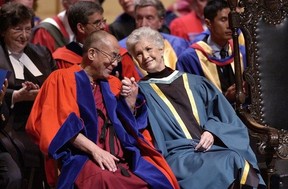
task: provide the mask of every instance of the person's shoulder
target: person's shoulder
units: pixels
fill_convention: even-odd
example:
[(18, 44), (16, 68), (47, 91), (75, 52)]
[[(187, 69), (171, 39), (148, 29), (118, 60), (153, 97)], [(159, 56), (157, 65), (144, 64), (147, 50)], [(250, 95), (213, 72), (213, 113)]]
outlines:
[(189, 45), (189, 42), (185, 39), (174, 35), (163, 33), (161, 33), (164, 39), (169, 40), (167, 41), (178, 42), (184, 44), (187, 46)]
[(188, 13), (179, 17), (178, 17), (171, 21), (170, 26), (171, 27), (176, 27), (180, 25), (187, 24), (187, 22), (191, 20), (191, 16), (192, 17), (194, 16), (193, 11), (192, 11)]
[(26, 47), (26, 49), (31, 49), (39, 55), (44, 54), (51, 54), (48, 48), (45, 46), (38, 43), (37, 44), (29, 43), (28, 43)]
[(126, 48), (126, 45), (127, 37), (123, 38), (122, 40), (118, 41), (118, 43), (122, 48)]

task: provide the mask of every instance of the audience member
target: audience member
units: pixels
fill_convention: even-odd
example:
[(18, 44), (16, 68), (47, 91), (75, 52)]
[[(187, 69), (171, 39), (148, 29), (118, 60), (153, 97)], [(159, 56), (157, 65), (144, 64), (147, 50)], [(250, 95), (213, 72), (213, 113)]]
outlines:
[[(71, 5), (80, 0), (61, 0), (64, 10), (57, 14), (58, 15), (50, 18), (48, 18), (44, 19), (38, 26), (34, 28), (33, 33), (32, 40), (31, 38), (32, 43), (36, 44), (40, 44), (47, 47), (52, 53), (58, 48), (64, 46), (69, 43), (73, 41), (75, 38), (74, 34), (71, 29), (69, 25), (66, 13), (66, 11)], [(99, 4), (98, 0), (81, 0), (84, 1), (91, 1)]]
[[(4, 98), (8, 85), (8, 81), (7, 78), (2, 86), (0, 93), (0, 146), (0, 188), (3, 189), (21, 189), (22, 178), (20, 169), (16, 162), (13, 158), (11, 154), (9, 153), (11, 149), (6, 149), (9, 147), (5, 145), (8, 143), (6, 142), (10, 142), (12, 143), (11, 139), (8, 135), (8, 134), (4, 129), (4, 128), (7, 123), (9, 116), (9, 110), (5, 102)], [(18, 157), (13, 157), (16, 158)]]
[[(159, 31), (164, 22), (165, 13), (166, 11), (164, 7), (164, 6), (160, 0), (135, 0), (135, 15), (137, 28), (141, 27), (146, 26)], [(165, 40), (165, 52), (164, 54), (165, 64), (170, 67), (174, 69), (175, 69), (176, 65), (177, 58), (189, 45), (188, 41), (178, 37), (163, 33), (161, 33)], [(147, 74), (144, 70), (140, 68), (136, 61), (135, 62), (137, 69), (139, 69), (139, 73), (141, 73), (141, 76), (145, 76)], [(127, 38), (123, 39), (119, 43), (122, 47), (126, 48), (126, 42)]]
[(140, 126), (147, 121), (146, 111), (140, 107), (134, 116), (123, 97), (119, 97), (121, 86), (121, 81), (114, 77), (119, 86), (118, 91), (111, 92), (107, 79), (114, 76), (109, 75), (120, 59), (118, 41), (114, 36), (104, 31), (100, 30), (90, 34), (84, 42), (83, 51), (83, 60), (81, 66), (75, 66), (65, 69), (60, 69), (52, 73), (40, 90), (35, 102), (27, 124), (27, 130), (39, 145), (43, 153), (61, 161), (61, 173), (58, 180), (57, 188), (81, 188), (90, 189), (98, 187), (103, 188), (140, 188), (166, 189), (173, 188), (179, 188), (174, 176), (163, 158), (143, 137), (141, 133), (145, 128)]
[(163, 58), (164, 50), (164, 41), (162, 36), (156, 31), (146, 27), (134, 30), (127, 40), (127, 45), (129, 53), (138, 61), (142, 68), (148, 72), (147, 76), (141, 79), (137, 86), (133, 80), (126, 78), (122, 81), (123, 86), (121, 95), (129, 97), (131, 103), (137, 99), (132, 100), (132, 96), (136, 98), (135, 94), (131, 93), (139, 86), (141, 93), (145, 96), (148, 108), (148, 118), (155, 142), (156, 146), (162, 153), (166, 159), (177, 179), (182, 189), (188, 189), (195, 188), (200, 189), (251, 188), (265, 188), (265, 184), (260, 174), (255, 155), (249, 145), (249, 136), (246, 126), (242, 123), (229, 103), (224, 96), (220, 93), (218, 89), (203, 77), (181, 72), (165, 66)]
[[(231, 103), (235, 102), (235, 96), (236, 94), (234, 70), (234, 61), (232, 41), (232, 32), (229, 26), (228, 19), (228, 15), (230, 11), (227, 1), (223, 0), (210, 0), (204, 10), (206, 24), (211, 34), (206, 36), (203, 40), (193, 44), (192, 46), (184, 51), (179, 58), (176, 66), (179, 70), (190, 73), (199, 75), (204, 76), (220, 90)], [(241, 46), (242, 55), (242, 70), (245, 66), (245, 50), (243, 46)]]
[(180, 17), (173, 20), (169, 26), (172, 35), (175, 35), (183, 38), (187, 40), (191, 41), (200, 33), (206, 29), (203, 13), (204, 8), (207, 4), (207, 0), (192, 0), (191, 2), (190, 0), (191, 8), (191, 12), (188, 14)]
[[(94, 31), (101, 30), (105, 30), (105, 20), (103, 17), (103, 8), (98, 4), (88, 1), (81, 1), (76, 3), (69, 8), (67, 12), (68, 21), (71, 28), (75, 35), (75, 41), (74, 41), (63, 47), (58, 48), (53, 54), (53, 56), (56, 61), (58, 68), (66, 68), (70, 67), (75, 64), (80, 65), (81, 61), (82, 61), (83, 49), (82, 49), (84, 41), (88, 35)], [(141, 79), (140, 78), (136, 70), (132, 59), (128, 53), (127, 50), (122, 48), (120, 51), (122, 57), (122, 61), (118, 63), (117, 67), (113, 69), (118, 72), (119, 78), (123, 78), (124, 74), (127, 77), (133, 77), (137, 80)]]
[(123, 13), (118, 16), (109, 26), (109, 32), (115, 36), (118, 40), (120, 40), (128, 36), (136, 27), (136, 23), (134, 17), (134, 1), (136, 0), (118, 0), (118, 1), (121, 6), (123, 10)]
[[(36, 167), (42, 164), (42, 155), (38, 147), (25, 132), (25, 125), (35, 98), (38, 93), (40, 87), (49, 74), (56, 69), (56, 65), (49, 50), (45, 47), (29, 43), (32, 27), (33, 18), (34, 14), (32, 10), (21, 4), (13, 2), (10, 2), (3, 5), (0, 10), (0, 40), (1, 44), (0, 49), (0, 58), (1, 56), (0, 68), (3, 69), (10, 70), (12, 73), (9, 79), (9, 85), (5, 97), (5, 101), (10, 109), (10, 115), (7, 128), (13, 130), (17, 135), (12, 137), (19, 139), (23, 144), (25, 148), (23, 156), (23, 161), (22, 176), (26, 179), (29, 174), (31, 167)], [(36, 177), (41, 174), (37, 174), (35, 178), (36, 183), (42, 181)], [(36, 188), (41, 188), (37, 186), (33, 186)]]
[(190, 3), (191, 0), (176, 0), (176, 1), (171, 4), (171, 5), (167, 7), (166, 15), (165, 19), (165, 23), (169, 26), (173, 19), (186, 15), (191, 12), (191, 8)]

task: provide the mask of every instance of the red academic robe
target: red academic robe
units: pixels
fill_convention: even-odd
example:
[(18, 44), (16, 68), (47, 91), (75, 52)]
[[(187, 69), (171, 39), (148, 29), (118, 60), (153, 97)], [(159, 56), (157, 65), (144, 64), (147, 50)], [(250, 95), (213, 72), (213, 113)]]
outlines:
[[(45, 28), (40, 27), (36, 29), (31, 40), (31, 42), (35, 44), (39, 44), (45, 46), (49, 49), (52, 54), (58, 47), (54, 38)], [(52, 18), (58, 25), (60, 29), (59, 30), (59, 34), (60, 32), (63, 36), (63, 38), (69, 42), (69, 35), (65, 27), (63, 22), (59, 19), (60, 18), (56, 16)], [(41, 23), (40, 24), (41, 26)]]
[[(85, 166), (92, 163), (87, 155), (70, 153), (62, 150), (72, 137), (80, 132), (87, 136), (91, 141), (97, 141), (97, 116), (95, 104), (91, 102), (92, 92), (89, 80), (83, 70), (78, 66), (74, 66), (67, 69), (61, 69), (52, 73), (45, 82), (37, 96), (26, 126), (27, 131), (39, 145), (43, 153), (47, 156), (48, 154), (55, 159), (62, 158), (62, 167), (58, 185), (69, 188), (73, 186), (75, 180), (80, 178), (85, 172), (91, 174), (91, 170), (85, 169)], [(155, 188), (159, 187), (172, 188), (178, 189), (179, 187), (175, 177), (163, 157), (151, 146), (137, 129), (137, 123), (127, 119), (129, 112), (132, 115), (127, 105), (123, 106), (115, 104), (115, 97), (119, 94), (120, 88), (117, 90), (117, 83), (121, 84), (119, 80), (116, 82), (117, 78), (111, 76), (114, 81), (114, 86), (109, 86), (115, 89), (113, 93), (109, 92), (108, 85), (104, 82), (101, 86), (108, 88), (102, 91), (104, 100), (110, 120), (115, 126), (116, 133), (125, 149), (129, 149), (133, 153), (132, 172)], [(120, 118), (126, 120), (126, 124), (125, 129), (117, 118), (119, 113)], [(108, 94), (110, 99), (105, 99)], [(128, 126), (129, 133), (125, 130)]]
[(203, 24), (200, 18), (196, 15), (195, 11), (192, 11), (192, 12), (188, 14), (175, 19), (172, 21), (169, 27), (170, 27), (171, 34), (177, 36), (181, 37), (189, 41), (192, 41), (196, 35), (204, 31), (203, 26)]

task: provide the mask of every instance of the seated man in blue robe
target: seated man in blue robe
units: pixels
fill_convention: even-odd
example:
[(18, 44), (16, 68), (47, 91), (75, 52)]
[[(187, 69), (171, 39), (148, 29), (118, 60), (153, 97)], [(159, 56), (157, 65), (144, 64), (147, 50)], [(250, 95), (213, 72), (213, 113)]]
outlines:
[(148, 75), (142, 78), (137, 85), (133, 79), (126, 78), (122, 81), (123, 85), (121, 93), (128, 98), (133, 98), (140, 88), (139, 96), (144, 95), (148, 106), (148, 116), (150, 123), (150, 128), (153, 135), (155, 144), (166, 159), (177, 179), (182, 189), (204, 189), (259, 188), (266, 188), (265, 184), (260, 174), (255, 155), (249, 145), (249, 138), (247, 128), (238, 117), (230, 104), (219, 90), (204, 77), (181, 72), (177, 70), (172, 70), (164, 65), (163, 55), (164, 43), (163, 38), (158, 32), (147, 27), (143, 27), (136, 30), (131, 33), (127, 40), (127, 45), (129, 53), (138, 61), (141, 68), (147, 71)]
[[(223, 0), (217, 0), (213, 1), (209, 1), (205, 7), (204, 10), (205, 21), (209, 32), (202, 33), (198, 38), (200, 41), (194, 43), (181, 54), (176, 64), (176, 69), (186, 72), (206, 77), (213, 84), (223, 93), (230, 103), (234, 103), (236, 99), (235, 98), (236, 89), (235, 82), (235, 74), (233, 48), (232, 35), (232, 31), (229, 27), (228, 18), (230, 11), (227, 1)], [(242, 72), (246, 66), (245, 57), (245, 50), (244, 46), (240, 46), (241, 55), (240, 56), (242, 63), (241, 68)]]

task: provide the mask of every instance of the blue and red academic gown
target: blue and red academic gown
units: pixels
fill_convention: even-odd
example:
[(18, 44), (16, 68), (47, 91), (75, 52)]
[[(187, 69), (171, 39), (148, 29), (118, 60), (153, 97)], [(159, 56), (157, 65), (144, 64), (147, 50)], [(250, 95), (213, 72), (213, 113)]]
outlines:
[[(170, 166), (178, 181), (181, 189), (223, 189), (227, 188), (233, 183), (235, 179), (238, 179), (242, 185), (248, 185), (256, 188), (261, 185), (265, 189), (265, 184), (260, 174), (255, 155), (249, 145), (249, 137), (247, 128), (241, 121), (229, 103), (221, 92), (213, 85), (203, 77), (191, 74), (183, 73), (177, 70), (172, 73), (164, 77), (156, 78), (151, 77), (145, 80), (140, 80), (139, 85), (140, 90), (145, 96), (148, 108), (148, 118), (155, 141), (155, 146), (160, 150)], [(213, 134), (215, 142), (211, 149), (205, 152), (195, 150), (195, 143), (199, 142), (185, 123), (185, 116), (194, 117), (196, 121), (195, 128), (198, 127)], [(177, 110), (187, 106), (191, 107), (183, 112)], [(192, 116), (186, 114), (192, 111)]]
[[(87, 154), (77, 152), (69, 148), (69, 141), (80, 132), (92, 141), (97, 141), (97, 115), (94, 98), (89, 79), (84, 71), (78, 66), (73, 66), (67, 69), (61, 69), (54, 72), (46, 80), (37, 96), (26, 126), (27, 131), (39, 145), (41, 150), (47, 157), (51, 157), (56, 160), (62, 159), (61, 173), (58, 179), (57, 188), (72, 188), (75, 181), (82, 169), (89, 159)], [(107, 108), (107, 113), (115, 129), (116, 134), (121, 142), (123, 148), (133, 154), (132, 165), (132, 169), (133, 173), (149, 184), (153, 188), (164, 188), (171, 189), (179, 187), (175, 178), (169, 167), (161, 155), (145, 140), (140, 130), (145, 130), (146, 120), (146, 115), (145, 111), (137, 119), (133, 117), (132, 113), (123, 99), (117, 97), (120, 91), (120, 82), (116, 77), (111, 77), (115, 79), (113, 86), (109, 86), (108, 81), (101, 81), (100, 84), (102, 91), (104, 103)], [(118, 118), (121, 117), (121, 122)], [(116, 80), (118, 80), (118, 86)]]
[[(217, 66), (224, 66), (230, 64), (234, 73), (235, 72), (234, 67), (234, 61), (232, 41), (230, 39), (229, 44), (228, 57), (224, 59), (219, 59), (213, 56), (211, 47), (203, 41), (199, 41), (193, 44), (182, 53), (178, 60), (176, 65), (176, 69), (181, 71), (198, 75), (203, 76), (211, 82), (221, 91), (221, 84), (217, 70)], [(241, 66), (242, 72), (246, 66), (245, 52), (245, 48), (242, 46), (240, 46), (240, 51), (241, 53), (240, 57), (242, 64)]]

